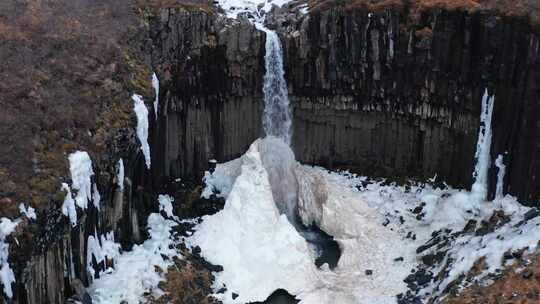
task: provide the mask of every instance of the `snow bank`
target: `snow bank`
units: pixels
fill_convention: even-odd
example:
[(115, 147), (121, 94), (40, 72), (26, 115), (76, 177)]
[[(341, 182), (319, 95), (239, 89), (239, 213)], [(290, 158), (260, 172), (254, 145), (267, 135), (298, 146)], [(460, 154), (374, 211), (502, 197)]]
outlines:
[(150, 153), (150, 147), (148, 143), (148, 130), (149, 126), (148, 117), (148, 112), (141, 95), (133, 94), (132, 98), (134, 102), (134, 110), (136, 114), (137, 120), (137, 126), (136, 130), (137, 136), (141, 144), (141, 149), (145, 158), (146, 165), (149, 170), (151, 162)]
[[(156, 266), (166, 272), (168, 267), (172, 264), (172, 258), (179, 255), (174, 248), (174, 242), (171, 236), (171, 230), (176, 224), (172, 221), (164, 218), (159, 214), (155, 213), (148, 216), (148, 225), (150, 238), (141, 245), (135, 245), (131, 251), (116, 256), (114, 269), (110, 268), (103, 273), (100, 278), (94, 280), (94, 281), (88, 289), (94, 303), (98, 304), (103, 303), (120, 303), (125, 300), (128, 303), (140, 303), (145, 292), (148, 292), (156, 288), (159, 282), (164, 280), (163, 274), (156, 272)], [(102, 242), (101, 253), (107, 255), (114, 251), (114, 247), (107, 249)], [(101, 250), (96, 246), (96, 251)]]
[(82, 209), (86, 209), (88, 201), (92, 199), (92, 185), (91, 178), (94, 174), (92, 167), (92, 162), (87, 152), (81, 151), (77, 151), (70, 154), (68, 158), (70, 165), (70, 170), (72, 182), (72, 189), (76, 190), (77, 192), (75, 199), (75, 203)]
[(4, 293), (8, 298), (12, 298), (13, 294), (11, 287), (11, 284), (15, 282), (15, 277), (13, 272), (10, 266), (8, 261), (9, 253), (9, 244), (5, 241), (6, 237), (12, 233), (15, 229), (18, 224), (18, 221), (13, 221), (4, 217), (0, 219), (0, 281), (2, 284)]

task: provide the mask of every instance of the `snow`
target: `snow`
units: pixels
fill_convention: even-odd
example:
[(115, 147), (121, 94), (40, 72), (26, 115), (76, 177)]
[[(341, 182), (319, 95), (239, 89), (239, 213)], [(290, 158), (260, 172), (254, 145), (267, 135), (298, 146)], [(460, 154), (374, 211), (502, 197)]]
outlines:
[(496, 191), (495, 197), (498, 198), (502, 198), (504, 195), (503, 190), (504, 192), (504, 179), (506, 168), (503, 161), (504, 161), (503, 156), (504, 155), (498, 155), (498, 156), (495, 161), (495, 164), (498, 169)]
[(252, 13), (257, 18), (262, 18), (264, 14), (269, 12), (273, 5), (280, 7), (292, 0), (275, 0), (271, 1), (265, 0), (218, 0), (219, 6), (224, 9), (226, 16), (230, 18), (237, 18), (238, 15), (242, 13)]
[[(213, 174), (207, 173), (205, 195), (217, 192), (227, 200), (224, 209), (213, 216), (205, 216), (188, 241), (191, 246), (200, 246), (203, 257), (212, 263), (222, 265), (224, 270), (216, 274), (215, 290), (226, 284), (227, 293), (214, 295), (227, 304), (265, 300), (275, 289), (284, 288), (304, 303), (314, 304), (323, 303), (395, 303), (397, 294), (407, 292), (407, 287), (403, 281), (413, 269), (421, 268), (421, 255), (435, 253), (430, 249), (417, 255), (416, 250), (430, 240), (434, 232), (446, 229), (456, 232), (462, 230), (470, 220), (487, 221), (497, 210), (501, 210), (513, 220), (482, 236), (466, 232), (448, 240), (448, 252), (441, 263), (428, 270), (438, 273), (448, 261), (453, 261), (448, 276), (430, 282), (420, 293), (426, 297), (439, 296), (446, 286), (468, 272), (480, 257), (486, 257), (487, 269), (473, 281), (481, 280), (503, 266), (504, 252), (525, 248), (536, 251), (540, 237), (540, 216), (523, 223), (523, 215), (530, 209), (519, 204), (516, 199), (509, 196), (498, 198), (490, 203), (478, 199), (478, 193), (448, 187), (438, 188), (427, 184), (413, 183), (403, 186), (373, 180), (345, 172), (331, 172), (322, 168), (289, 163), (290, 157), (271, 137), (255, 141), (243, 156), (227, 163), (217, 165)], [(272, 182), (287, 188), (295, 183), (280, 183), (287, 179), (288, 170), (294, 170), (297, 186), (296, 193), (300, 218), (304, 224), (316, 223), (322, 230), (334, 237), (343, 252), (337, 266), (332, 272), (325, 266), (318, 269), (314, 266), (315, 253), (278, 208), (280, 193), (275, 194)], [(422, 205), (422, 218), (411, 211)], [(373, 275), (365, 276), (366, 269), (373, 270)], [(238, 298), (232, 299), (232, 292), (239, 294)], [(395, 261), (400, 256), (404, 261)], [(269, 157), (274, 161), (263, 161)]]
[(69, 159), (72, 184), (71, 188), (77, 191), (75, 198), (75, 202), (81, 209), (86, 209), (88, 201), (91, 200), (92, 194), (92, 185), (91, 178), (94, 174), (92, 167), (92, 162), (87, 152), (81, 151), (77, 151), (70, 154), (68, 158)]
[(475, 153), (476, 163), (475, 170), (473, 174), (474, 182), (472, 186), (471, 192), (476, 196), (478, 200), (485, 200), (487, 196), (488, 170), (490, 166), (490, 153), (492, 132), (491, 128), (491, 124), (494, 102), (494, 96), (490, 97), (486, 88), (481, 105), (481, 117), (480, 115), (481, 125), (479, 130), (476, 154)]
[[(228, 196), (225, 208), (213, 216), (207, 216), (189, 241), (201, 247), (203, 255), (212, 263), (222, 265), (225, 270), (216, 275), (216, 286), (226, 282), (228, 291), (224, 294), (216, 296), (225, 303), (245, 303), (251, 301), (262, 301), (276, 289), (283, 288), (295, 293), (300, 293), (306, 285), (315, 287), (311, 273), (315, 272), (310, 250), (306, 242), (288, 221), (285, 215), (280, 215), (274, 203), (268, 174), (264, 167), (259, 150), (260, 139), (253, 144), (239, 162), (233, 162), (241, 167)], [(232, 300), (232, 292), (239, 293), (238, 299)]]
[(159, 97), (159, 79), (158, 79), (156, 74), (154, 73), (153, 72), (152, 79), (152, 85), (154, 89), (155, 93), (155, 98), (153, 106), (154, 106), (154, 109), (156, 120), (158, 115)]
[(6, 241), (7, 236), (11, 234), (15, 229), (19, 222), (18, 220), (13, 221), (7, 218), (3, 217), (0, 220), (0, 282), (2, 283), (3, 287), (4, 294), (9, 298), (13, 298), (13, 293), (11, 288), (11, 284), (15, 282), (15, 277), (13, 272), (10, 266), (8, 261), (9, 253), (9, 245)]
[(124, 183), (125, 177), (123, 160), (120, 158), (117, 164), (117, 176), (116, 183), (118, 184), (120, 191), (123, 191), (124, 189)]
[(173, 198), (168, 195), (159, 195), (158, 198), (159, 205), (159, 209), (160, 211), (164, 211), (168, 218), (172, 218), (174, 217), (173, 212), (173, 208), (172, 203), (174, 200)]
[(37, 219), (37, 216), (35, 212), (35, 209), (30, 206), (26, 207), (25, 204), (21, 203), (19, 206), (19, 210), (21, 214), (25, 215), (28, 219), (35, 220)]
[(92, 265), (93, 258), (98, 264), (108, 260), (106, 259), (112, 260), (116, 259), (119, 255), (120, 245), (114, 241), (114, 234), (111, 232), (105, 234), (101, 236), (101, 244), (96, 231), (94, 236), (90, 235), (87, 241), (87, 271), (91, 282), (94, 278), (96, 273)]
[[(164, 218), (159, 214), (153, 213), (148, 218), (148, 225), (150, 238), (140, 245), (135, 245), (131, 251), (117, 255), (114, 261), (115, 266), (106, 270), (98, 279), (95, 279), (88, 289), (88, 291), (92, 298), (92, 303), (101, 304), (99, 303), (107, 304), (120, 303), (125, 300), (128, 303), (140, 303), (145, 292), (148, 292), (156, 289), (159, 282), (164, 280), (164, 274), (156, 272), (156, 266), (166, 272), (168, 267), (172, 265), (172, 258), (180, 255), (174, 248), (174, 242), (171, 236), (171, 230), (176, 224), (175, 222)], [(102, 252), (114, 252), (114, 250), (107, 250), (102, 244)]]
[(150, 155), (150, 147), (148, 143), (148, 130), (149, 126), (148, 117), (148, 112), (141, 95), (133, 94), (132, 98), (134, 102), (134, 110), (136, 114), (137, 120), (137, 125), (136, 130), (137, 136), (141, 144), (141, 149), (145, 158), (145, 162), (148, 169), (150, 169), (151, 160)]
[(61, 190), (66, 192), (66, 194), (62, 207), (62, 213), (66, 216), (68, 216), (73, 227), (77, 225), (77, 214), (75, 205), (75, 201), (73, 198), (69, 185), (65, 183), (62, 183)]

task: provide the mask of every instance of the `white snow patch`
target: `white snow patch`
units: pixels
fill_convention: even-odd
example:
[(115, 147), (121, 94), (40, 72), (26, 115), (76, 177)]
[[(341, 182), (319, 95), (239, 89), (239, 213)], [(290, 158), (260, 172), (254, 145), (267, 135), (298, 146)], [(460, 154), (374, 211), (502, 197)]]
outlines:
[[(168, 267), (172, 265), (172, 258), (180, 255), (174, 248), (170, 250), (169, 246), (174, 247), (174, 242), (171, 236), (171, 230), (176, 224), (175, 222), (165, 219), (160, 214), (154, 213), (148, 217), (148, 224), (150, 239), (146, 240), (142, 245), (135, 245), (131, 251), (122, 253), (116, 257), (114, 269), (110, 268), (103, 273), (100, 278), (96, 279), (88, 289), (94, 303), (98, 304), (103, 303), (120, 303), (125, 300), (128, 303), (140, 303), (143, 299), (144, 293), (156, 289), (159, 282), (164, 280), (164, 274), (156, 272), (155, 265), (166, 272)], [(168, 259), (163, 259), (164, 255)]]
[(224, 10), (227, 17), (232, 18), (237, 18), (238, 15), (242, 13), (252, 13), (257, 18), (262, 18), (264, 14), (270, 11), (273, 5), (280, 7), (290, 2), (292, 0), (275, 0), (271, 1), (265, 0), (218, 0), (218, 4)]
[(150, 151), (150, 147), (148, 143), (148, 130), (149, 126), (148, 117), (148, 111), (141, 95), (133, 94), (132, 98), (134, 102), (134, 110), (136, 114), (137, 120), (137, 125), (136, 132), (139, 140), (141, 144), (141, 149), (145, 158), (146, 165), (149, 170), (151, 164)]
[(91, 178), (94, 174), (92, 167), (92, 162), (87, 152), (83, 151), (77, 151), (69, 155), (70, 170), (72, 181), (72, 189), (77, 190), (77, 193), (75, 199), (76, 205), (83, 209), (86, 209), (88, 201), (91, 200), (92, 194), (92, 186)]
[(156, 120), (158, 115), (159, 97), (159, 79), (158, 79), (156, 74), (154, 73), (153, 72), (152, 79), (152, 83), (155, 93), (155, 98), (153, 106), (154, 106), (154, 109)]
[(62, 207), (62, 213), (66, 216), (68, 216), (73, 227), (77, 225), (77, 214), (75, 204), (69, 185), (65, 183), (62, 183), (61, 190), (66, 192), (66, 194)]
[(87, 242), (87, 271), (91, 280), (93, 280), (95, 276), (96, 272), (92, 265), (93, 259), (99, 264), (107, 261), (107, 259), (112, 260), (116, 259), (119, 255), (120, 245), (114, 241), (114, 234), (111, 232), (105, 234), (101, 236), (101, 244), (96, 231), (94, 236), (90, 235)]
[(9, 255), (9, 244), (5, 241), (6, 237), (14, 231), (19, 222), (18, 220), (13, 221), (4, 217), (0, 219), (0, 282), (2, 283), (3, 287), (4, 294), (9, 298), (13, 298), (13, 293), (11, 288), (11, 284), (15, 282), (15, 277), (13, 272), (10, 266), (8, 261)]
[(160, 211), (164, 211), (168, 218), (172, 218), (174, 217), (173, 210), (172, 201), (173, 203), (174, 199), (168, 195), (159, 195), (158, 197), (159, 205), (159, 209)]
[(20, 213), (27, 217), (29, 219), (36, 220), (37, 218), (37, 216), (35, 212), (35, 209), (30, 206), (26, 207), (24, 203), (22, 203), (19, 205), (19, 209)]

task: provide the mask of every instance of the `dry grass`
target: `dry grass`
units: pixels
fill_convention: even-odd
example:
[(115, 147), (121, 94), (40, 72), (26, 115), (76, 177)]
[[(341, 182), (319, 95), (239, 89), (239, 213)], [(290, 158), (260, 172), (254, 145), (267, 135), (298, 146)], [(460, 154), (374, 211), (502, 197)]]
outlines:
[(408, 7), (412, 14), (418, 14), (424, 11), (435, 9), (442, 9), (452, 11), (466, 11), (470, 12), (485, 11), (492, 11), (501, 16), (514, 17), (528, 17), (531, 21), (536, 23), (540, 22), (540, 0), (418, 0), (414, 1), (396, 0), (306, 0), (312, 12), (323, 11), (337, 6), (347, 10), (365, 9), (374, 12), (378, 12), (389, 9), (398, 10), (400, 11)]
[(478, 285), (473, 285), (457, 295), (451, 296), (443, 301), (444, 304), (497, 304), (501, 303), (530, 304), (536, 304), (540, 303), (540, 252), (527, 257), (531, 262), (519, 271), (521, 261), (505, 270), (502, 276), (496, 280), (492, 285), (486, 287), (482, 287)]

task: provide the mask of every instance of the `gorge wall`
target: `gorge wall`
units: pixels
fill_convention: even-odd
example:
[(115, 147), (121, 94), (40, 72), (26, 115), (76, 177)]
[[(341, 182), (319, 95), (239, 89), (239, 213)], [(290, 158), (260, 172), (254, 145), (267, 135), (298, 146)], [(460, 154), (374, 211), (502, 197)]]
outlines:
[[(256, 30), (246, 15), (237, 20), (228, 20), (206, 6), (173, 5), (166, 1), (156, 6), (133, 5), (132, 1), (91, 2), (79, 0), (57, 5), (48, 2), (0, 4), (0, 55), (5, 63), (0, 72), (6, 81), (0, 84), (0, 137), (6, 145), (0, 146), (0, 217), (19, 217), (18, 204), (26, 201), (38, 211), (37, 222), (24, 220), (7, 240), (10, 244), (10, 264), (15, 273), (14, 299), (1, 301), (17, 303), (61, 303), (69, 296), (83, 292), (89, 281), (86, 269), (88, 236), (112, 231), (126, 249), (145, 237), (145, 218), (158, 207), (153, 200), (165, 182), (179, 178), (199, 181), (210, 160), (227, 161), (243, 154), (253, 140), (262, 135), (261, 120), (265, 33)], [(284, 64), (294, 116), (293, 147), (300, 161), (335, 168), (347, 168), (364, 175), (402, 180), (406, 177), (424, 179), (438, 175), (438, 179), (460, 187), (470, 186), (479, 121), (481, 96), (486, 88), (496, 96), (492, 158), (504, 152), (507, 166), (506, 191), (531, 204), (540, 202), (540, 57), (538, 29), (521, 18), (501, 17), (485, 12), (426, 10), (417, 16), (406, 9), (373, 11), (335, 7), (303, 15), (299, 6), (275, 11), (266, 24), (278, 32), (284, 49)], [(61, 182), (70, 182), (66, 155), (77, 150), (89, 151), (95, 171), (93, 182), (100, 189), (102, 207), (99, 211), (92, 207), (80, 214), (78, 226), (72, 227), (60, 210), (64, 193), (59, 190)], [(154, 96), (150, 82), (152, 69), (160, 80), (160, 105), (157, 117), (150, 116), (151, 171), (147, 171), (134, 132), (134, 117), (130, 95), (136, 93), (143, 95), (149, 109)], [(124, 192), (117, 188), (115, 163), (122, 157), (126, 169)], [(491, 186), (494, 190), (496, 171), (491, 169)]]
[[(294, 116), (293, 146), (298, 160), (333, 168), (347, 168), (364, 175), (386, 177), (396, 180), (407, 178), (427, 179), (434, 176), (456, 187), (470, 187), (479, 125), (481, 98), (486, 88), (496, 96), (495, 106), (492, 157), (502, 154), (507, 165), (506, 191), (529, 203), (537, 202), (540, 197), (540, 181), (536, 176), (540, 169), (540, 126), (536, 118), (540, 112), (539, 73), (539, 38), (537, 29), (522, 18), (499, 17), (485, 12), (448, 11), (433, 9), (414, 14), (406, 10), (378, 10), (332, 8), (303, 15), (298, 7), (275, 9), (266, 24), (277, 30), (283, 43), (286, 75)], [(249, 24), (247, 15), (233, 21), (202, 12), (188, 12), (169, 9), (150, 19), (153, 64), (166, 81), (161, 97), (165, 104), (157, 125), (157, 146), (160, 164), (157, 175), (174, 176), (200, 176), (209, 158), (224, 162), (241, 154), (252, 140), (260, 135), (260, 121), (264, 47), (264, 36)], [(494, 189), (496, 170), (492, 168), (490, 188)]]

